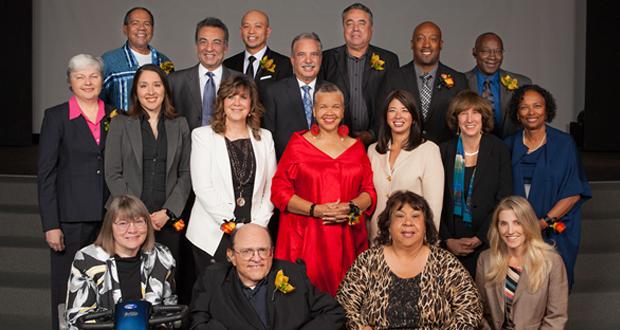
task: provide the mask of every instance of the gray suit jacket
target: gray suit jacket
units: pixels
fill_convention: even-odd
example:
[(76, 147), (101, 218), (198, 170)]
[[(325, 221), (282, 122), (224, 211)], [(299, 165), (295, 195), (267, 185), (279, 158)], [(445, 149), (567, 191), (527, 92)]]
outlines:
[[(568, 316), (567, 312), (568, 304), (568, 284), (566, 270), (562, 259), (558, 253), (553, 252), (544, 254), (545, 261), (551, 266), (547, 271), (546, 277), (538, 291), (532, 294), (528, 290), (528, 278), (527, 270), (521, 273), (513, 301), (512, 314), (512, 319), (515, 325), (515, 330), (526, 329), (564, 329)], [(476, 273), (476, 281), (480, 294), (484, 310), (481, 329), (501, 329), (504, 319), (505, 303), (503, 291), (505, 282), (498, 283), (486, 281), (484, 277), (489, 271), (492, 262), (490, 250), (481, 252), (478, 262)]]
[[(143, 148), (140, 118), (131, 117), (124, 115), (118, 115), (111, 122), (106, 144), (105, 157), (105, 179), (111, 193), (108, 205), (113, 197), (125, 194), (130, 194), (139, 198), (142, 194), (143, 176), (142, 162), (143, 158)], [(163, 207), (172, 211), (175, 215), (180, 216), (183, 210), (191, 188), (189, 165), (191, 140), (187, 122), (182, 116), (177, 118), (164, 120), (167, 141), (166, 178), (166, 193), (167, 199)]]
[[(521, 127), (510, 118), (509, 104), (513, 94), (513, 91), (507, 89), (500, 81), (500, 107), (502, 114), (502, 130), (498, 137), (502, 139), (517, 132)], [(523, 75), (507, 71), (500, 69), (500, 79), (506, 75), (510, 75), (511, 78), (517, 79), (519, 87), (525, 85), (532, 84), (532, 81), (527, 77)], [(475, 66), (473, 69), (465, 73), (469, 84), (469, 89), (477, 93), (481, 93), (478, 89), (478, 82)]]
[[(198, 75), (199, 64), (189, 68), (174, 72), (169, 75), (168, 79), (172, 93), (172, 101), (176, 111), (185, 117), (189, 126), (190, 130), (202, 126), (202, 101), (200, 87), (200, 81)], [(238, 72), (224, 67), (223, 66), (222, 81), (235, 74), (242, 74)]]

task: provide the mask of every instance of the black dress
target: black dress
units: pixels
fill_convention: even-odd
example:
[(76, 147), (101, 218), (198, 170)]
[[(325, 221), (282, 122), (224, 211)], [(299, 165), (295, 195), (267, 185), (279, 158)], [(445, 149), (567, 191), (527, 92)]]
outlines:
[(417, 329), (420, 318), (420, 311), (418, 307), (418, 302), (420, 298), (420, 281), (421, 275), (419, 274), (412, 278), (401, 278), (390, 271), (390, 276), (392, 281), (388, 301), (388, 306), (386, 310), (386, 316), (390, 329)]

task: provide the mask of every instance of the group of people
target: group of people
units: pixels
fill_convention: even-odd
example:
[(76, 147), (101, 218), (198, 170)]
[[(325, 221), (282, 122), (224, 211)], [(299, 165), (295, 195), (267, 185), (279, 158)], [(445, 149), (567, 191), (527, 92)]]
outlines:
[[(72, 95), (68, 102), (46, 110), (41, 130), (38, 171), (39, 203), (45, 237), (51, 249), (53, 323), (58, 327), (58, 304), (66, 303), (61, 311), (72, 328), (80, 315), (126, 300), (144, 299), (154, 304), (177, 304), (176, 285), (187, 280), (177, 271), (193, 263), (196, 277), (191, 299), (191, 328), (338, 328), (371, 329), (398, 328), (477, 328), (508, 329), (534, 326), (562, 328), (567, 319), (567, 301), (580, 239), (580, 205), (592, 196), (572, 137), (548, 125), (557, 111), (553, 95), (526, 77), (501, 69), (504, 50), (501, 38), (490, 31), (479, 36), (472, 51), (477, 65), (468, 73), (460, 73), (439, 62), (443, 42), (440, 27), (425, 21), (414, 28), (411, 43), (413, 60), (400, 68), (396, 54), (370, 44), (373, 28), (373, 12), (357, 2), (342, 10), (345, 45), (324, 51), (318, 34), (302, 32), (292, 40), (290, 59), (266, 46), (271, 30), (267, 13), (251, 9), (241, 19), (240, 32), (246, 50), (224, 60), (228, 47), (228, 27), (218, 18), (208, 17), (196, 24), (195, 37), (198, 65), (176, 72), (170, 59), (150, 45), (155, 20), (149, 10), (140, 6), (128, 10), (122, 25), (128, 42), (100, 58), (80, 53), (69, 60), (67, 77)], [(191, 248), (190, 256), (181, 248), (186, 238)]]

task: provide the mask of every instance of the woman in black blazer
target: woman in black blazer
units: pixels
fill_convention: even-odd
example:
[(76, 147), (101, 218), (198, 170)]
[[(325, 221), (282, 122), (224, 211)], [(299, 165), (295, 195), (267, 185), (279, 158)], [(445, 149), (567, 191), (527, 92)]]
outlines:
[(510, 153), (505, 144), (491, 133), (493, 129), (493, 113), (491, 104), (486, 100), (474, 92), (468, 90), (461, 92), (451, 101), (447, 115), (448, 126), (457, 132), (457, 137), (440, 145), (440, 149), (445, 173), (444, 200), (440, 226), (440, 236), (443, 246), (457, 256), (473, 277), (479, 253), (488, 247), (487, 235), (492, 213), (497, 203), (512, 192), (512, 178)]
[(165, 72), (156, 65), (148, 64), (139, 68), (135, 74), (131, 94), (131, 107), (126, 115), (119, 115), (112, 120), (106, 148), (105, 166), (106, 174), (105, 178), (111, 193), (110, 201), (115, 197), (127, 194), (133, 195), (141, 199), (148, 209), (155, 233), (156, 241), (168, 247), (177, 262), (179, 258), (180, 240), (182, 227), (177, 220), (181, 215), (191, 188), (189, 167), (190, 147), (190, 133), (186, 119), (178, 115), (171, 103), (170, 91)]
[(75, 253), (83, 247), (93, 242), (96, 237), (104, 212), (104, 203), (109, 195), (104, 180), (104, 166), (103, 161), (105, 141), (112, 109), (104, 105), (99, 96), (103, 83), (103, 64), (101, 60), (90, 55), (80, 54), (70, 59), (67, 71), (67, 78), (73, 95), (69, 101), (46, 110), (40, 133), (37, 179), (38, 187), (39, 209), (46, 240), (51, 249), (52, 309), (52, 329), (58, 329), (58, 304), (64, 303), (71, 264)]

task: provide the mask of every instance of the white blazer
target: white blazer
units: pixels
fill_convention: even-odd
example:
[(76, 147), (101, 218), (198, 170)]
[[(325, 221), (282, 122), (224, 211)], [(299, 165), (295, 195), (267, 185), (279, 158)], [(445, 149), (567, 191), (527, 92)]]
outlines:
[[(210, 126), (203, 126), (193, 130), (190, 160), (190, 170), (192, 186), (196, 196), (196, 200), (192, 209), (186, 236), (190, 242), (210, 255), (214, 255), (223, 235), (220, 226), (224, 220), (234, 219), (235, 200), (232, 176), (229, 157), (224, 136), (214, 132)], [(273, 138), (269, 130), (261, 129), (261, 141), (256, 140), (248, 128), (256, 163), (256, 171), (252, 199), (251, 222), (266, 227), (273, 213), (273, 205), (270, 200), (272, 178), (276, 169), (276, 161)]]

